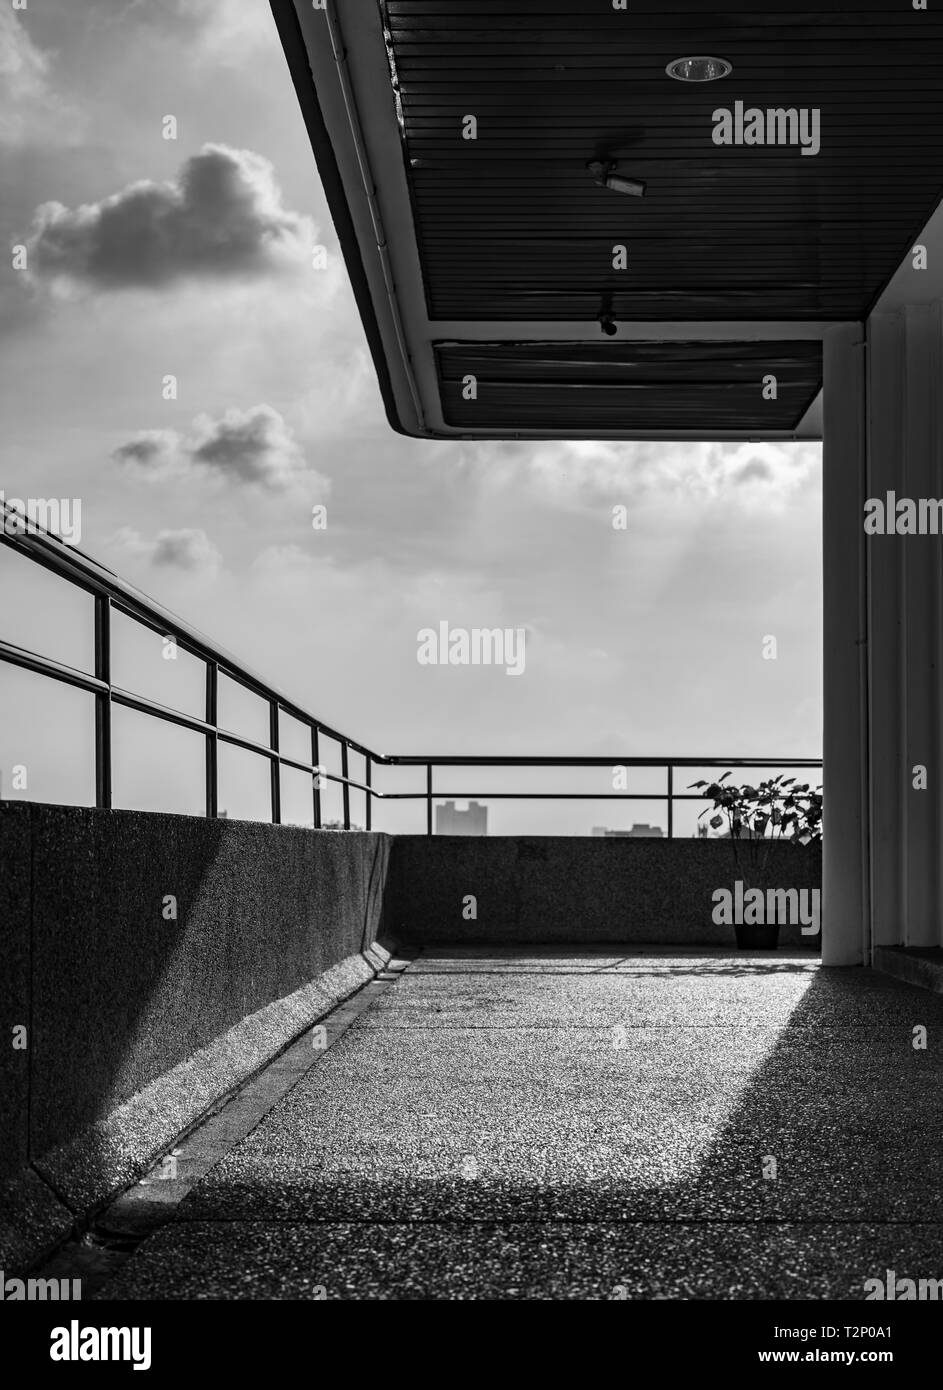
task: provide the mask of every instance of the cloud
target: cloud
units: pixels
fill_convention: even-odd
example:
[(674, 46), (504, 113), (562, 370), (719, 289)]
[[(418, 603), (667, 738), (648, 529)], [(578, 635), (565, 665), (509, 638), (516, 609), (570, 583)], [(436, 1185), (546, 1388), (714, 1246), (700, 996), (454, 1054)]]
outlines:
[(131, 527), (123, 527), (113, 538), (114, 543), (135, 557), (143, 559), (155, 566), (208, 575), (216, 574), (222, 562), (222, 556), (202, 528), (166, 529), (159, 531), (153, 540), (147, 540)]
[(15, 143), (31, 133), (31, 124), (37, 110), (48, 111), (52, 100), (46, 84), (50, 65), (49, 57), (35, 46), (26, 29), (8, 4), (0, 8), (0, 125), (0, 143)]
[(221, 562), (221, 555), (202, 529), (190, 529), (184, 528), (176, 531), (164, 530), (158, 533), (154, 545), (152, 559), (154, 565), (180, 568), (190, 571), (216, 570)]
[(267, 405), (259, 405), (247, 411), (229, 410), (220, 420), (214, 421), (207, 416), (200, 417), (196, 423), (199, 440), (190, 450), (194, 463), (233, 476), (246, 483), (258, 483), (271, 487), (287, 486), (304, 468), (304, 458), (297, 442), (280, 414)]
[(31, 271), (38, 280), (64, 279), (112, 290), (136, 287), (157, 288), (184, 277), (244, 277), (266, 274), (299, 262), (315, 238), (309, 220), (284, 208), (271, 163), (256, 153), (209, 143), (184, 163), (175, 182), (140, 181), (99, 202), (70, 209), (55, 201), (38, 207), (28, 241)]
[(639, 507), (689, 509), (691, 503), (733, 505), (750, 512), (758, 507), (782, 508), (811, 484), (820, 469), (820, 446), (812, 443), (727, 444), (707, 442), (668, 442), (549, 441), (532, 444), (479, 445), (466, 459), (479, 480), (480, 489), (491, 501), (520, 491), (522, 474), (533, 497), (551, 509), (589, 516), (615, 502)]
[(761, 459), (753, 458), (742, 467), (734, 476), (734, 482), (738, 485), (754, 480), (765, 482), (773, 479), (773, 469), (769, 463)]
[(247, 4), (245, 0), (177, 0), (178, 12), (182, 18), (193, 23), (196, 32), (195, 55), (198, 61), (235, 65), (245, 60), (250, 55), (271, 45), (274, 28), (274, 23), (268, 6), (263, 4)]
[(309, 486), (315, 485), (323, 497), (330, 488), (329, 480), (308, 467), (301, 446), (280, 414), (267, 404), (260, 404), (246, 410), (230, 409), (218, 420), (202, 414), (194, 422), (193, 434), (187, 439), (174, 430), (143, 430), (113, 451), (113, 456), (119, 463), (139, 468), (153, 479), (181, 476), (200, 470), (247, 485), (256, 484), (274, 491), (285, 489), (302, 480)]
[(173, 430), (149, 430), (139, 432), (134, 438), (114, 451), (114, 456), (123, 463), (140, 465), (145, 468), (162, 469), (172, 465), (180, 446), (180, 436)]

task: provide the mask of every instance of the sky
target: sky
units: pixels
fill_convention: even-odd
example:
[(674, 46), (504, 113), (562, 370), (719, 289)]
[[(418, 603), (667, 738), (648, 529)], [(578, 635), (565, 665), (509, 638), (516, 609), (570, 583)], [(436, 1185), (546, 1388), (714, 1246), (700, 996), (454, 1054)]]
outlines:
[[(0, 241), (11, 248), (0, 272), (0, 486), (8, 496), (80, 499), (81, 548), (201, 629), (310, 712), (385, 753), (816, 758), (821, 750), (821, 447), (815, 444), (422, 442), (398, 436), (387, 425), (365, 339), (268, 5), (257, 0), (31, 0), (20, 10), (0, 3)], [(0, 792), (51, 801), (84, 799), (91, 759), (90, 698), (0, 664)], [(82, 667), (91, 659), (91, 607), (0, 546), (0, 637)], [(195, 810), (203, 780), (191, 754), (198, 739), (129, 715), (115, 775), (125, 804)], [(527, 667), (518, 678), (498, 667), (420, 665), (416, 635), (444, 621), (454, 626), (524, 629)], [(128, 633), (120, 682), (172, 704), (199, 709), (198, 671), (163, 659), (158, 639)], [(11, 767), (31, 766), (29, 792), (12, 791)], [(254, 805), (233, 771), (232, 813)], [(658, 807), (636, 802), (633, 818), (656, 821)], [(611, 806), (580, 815), (613, 824)], [(615, 506), (627, 508), (627, 528), (612, 528)], [(316, 506), (326, 507), (326, 527), (311, 526)]]

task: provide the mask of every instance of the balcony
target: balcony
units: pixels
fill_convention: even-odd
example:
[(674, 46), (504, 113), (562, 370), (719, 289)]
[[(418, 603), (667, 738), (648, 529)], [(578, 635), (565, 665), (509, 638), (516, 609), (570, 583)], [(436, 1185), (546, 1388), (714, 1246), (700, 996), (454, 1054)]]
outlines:
[[(911, 1005), (907, 988), (880, 977), (821, 971), (816, 946), (796, 922), (784, 923), (778, 952), (736, 951), (731, 928), (713, 920), (713, 895), (737, 876), (730, 842), (691, 834), (705, 797), (687, 788), (700, 770), (790, 768), (814, 777), (816, 760), (395, 756), (381, 754), (327, 725), (89, 557), (36, 530), (2, 537), (6, 546), (86, 596), (95, 611), (94, 673), (4, 642), (3, 662), (91, 696), (95, 746), (93, 807), (6, 801), (1, 817), (8, 898), (9, 1010), (33, 1021), (29, 1068), (13, 1068), (4, 1260), (85, 1281), (104, 1297), (299, 1297), (410, 1297), (719, 1298), (856, 1296), (846, 1265), (864, 1237), (854, 1224), (862, 1199), (844, 1197), (851, 1158), (872, 1219), (883, 1209), (877, 1173), (848, 1130), (823, 1159), (785, 1139), (810, 1106), (827, 1109)], [(119, 709), (187, 730), (202, 742), (202, 817), (113, 808), (113, 718)], [(173, 644), (203, 667), (205, 718), (164, 705), (113, 683), (111, 636), (118, 617)], [(435, 808), (463, 799), (587, 810), (584, 834), (434, 835)], [(220, 816), (219, 753), (225, 745), (257, 759), (267, 772), (269, 824)], [(888, 1061), (853, 1093), (864, 1117), (880, 1094), (887, 1142), (915, 1120)], [(235, 682), (266, 706), (270, 737), (263, 743), (226, 728), (220, 720), (220, 682)], [(820, 846), (775, 845), (769, 881), (812, 891), (821, 887)], [(537, 778), (612, 777), (626, 788), (637, 774), (655, 778), (646, 791), (535, 790)], [(622, 815), (664, 817), (668, 835), (591, 834), (592, 823)], [(77, 1223), (117, 1250), (104, 1279), (67, 1236)], [(774, 1271), (769, 1221), (794, 1227), (799, 1274)], [(308, 787), (309, 826), (284, 824), (283, 777), (301, 775)], [(377, 829), (381, 816), (404, 805), (421, 821), (421, 834)], [(266, 1251), (286, 1210), (301, 1236), (273, 1263)], [(293, 756), (280, 737), (285, 717), (307, 732), (310, 757)], [(916, 1177), (895, 1209), (916, 1222), (928, 1195)], [(849, 1232), (823, 1250), (815, 1223), (833, 1219), (839, 1203)], [(425, 1234), (409, 1255), (397, 1252), (396, 1223), (422, 1221)], [(764, 1175), (760, 1157), (740, 1166), (749, 1145), (785, 1163), (782, 1182)], [(807, 1048), (825, 1019), (840, 1031), (810, 1067)], [(891, 1259), (888, 1227), (867, 1255), (876, 1269)], [(928, 1236), (913, 1226), (912, 1263), (926, 1266)], [(381, 778), (404, 773), (419, 780), (412, 790), (382, 790)], [(512, 1252), (496, 1274), (486, 1251), (495, 1239)], [(328, 1126), (312, 1157), (311, 1114)], [(325, 829), (328, 795), (344, 834)], [(373, 1215), (381, 1203), (389, 1239), (378, 1239)], [(445, 1287), (437, 1283), (445, 1249), (453, 1253)], [(93, 1050), (75, 1051), (76, 1035), (100, 1039)], [(710, 1213), (723, 1210), (727, 1224), (719, 1236)]]
[[(737, 690), (729, 708), (765, 717), (757, 757), (722, 757), (647, 737), (610, 749), (589, 678), (547, 683), (551, 747), (528, 755), (526, 717), (490, 721), (505, 747), (378, 751), (363, 710), (387, 704), (385, 661), (338, 683), (334, 706), (276, 688), (274, 638), (260, 673), (72, 543), (17, 521), (0, 488), (0, 577), (14, 576), (0, 622), (0, 998), (10, 1040), (0, 1064), (0, 1302), (60, 1279), (65, 1299), (146, 1301), (165, 1361), (196, 1342), (245, 1358), (289, 1340), (206, 1319), (187, 1342), (164, 1303), (453, 1299), (643, 1301), (662, 1356), (734, 1359), (741, 1328), (716, 1305), (789, 1302), (756, 1342), (825, 1325), (805, 1300), (939, 1301), (943, 1256), (939, 1187), (943, 982), (943, 667), (939, 534), (896, 524), (895, 496), (935, 523), (943, 490), (943, 216), (940, 201), (942, 19), (916, 6), (696, 13), (689, 0), (578, 10), (561, 0), (270, 1), (274, 23), (260, 40), (239, 7), (53, 7), (0, 25), (16, 42), (11, 87), (24, 231), (13, 247), (16, 343), (9, 370), (14, 467), (50, 486), (73, 467), (129, 555), (224, 561), (188, 513), (239, 496), (243, 534), (267, 508), (269, 560), (290, 570), (297, 536), (357, 472), (366, 517), (348, 552), (359, 563), (403, 499), (423, 516), (407, 540), (419, 554), (453, 504), (452, 481), (481, 453), (546, 482), (543, 566), (519, 620), (540, 623), (546, 574), (570, 578), (554, 491), (583, 449), (633, 482), (647, 450), (617, 459), (615, 445), (741, 450), (729, 489), (764, 475), (766, 449), (822, 439), (823, 758), (778, 756), (785, 721)], [(750, 545), (703, 513), (695, 485), (659, 539), (702, 558), (673, 576), (671, 617), (715, 634), (699, 579), (726, 545), (736, 585), (753, 586), (781, 532), (759, 506)], [(823, 839), (719, 835), (705, 789), (723, 774), (825, 784)], [(640, 507), (634, 568), (620, 556), (579, 594), (557, 648), (565, 653), (599, 595), (617, 592), (609, 626), (632, 632), (637, 679), (670, 694), (660, 630), (640, 638), (623, 600), (659, 569)], [(99, 132), (128, 131), (113, 166), (130, 169), (173, 133), (142, 133), (154, 55), (184, 85), (190, 130), (212, 116), (201, 151), (112, 188)], [(715, 102), (763, 102), (763, 141), (713, 139)], [(681, 53), (730, 53), (707, 91), (674, 80)], [(489, 584), (494, 509), (483, 506), (471, 613)], [(789, 572), (818, 572), (807, 472), (802, 557), (782, 545)], [(526, 495), (507, 526), (514, 577), (528, 570)], [(79, 38), (89, 123), (68, 105), (82, 66), (55, 34)], [(817, 582), (787, 596), (794, 633), (818, 602)], [(33, 171), (61, 184), (72, 205), (34, 200)], [(665, 498), (678, 479), (655, 467), (634, 495)], [(582, 556), (617, 527), (596, 503)], [(788, 141), (791, 116), (815, 118), (815, 149)], [(256, 626), (278, 611), (278, 583), (259, 585)], [(314, 681), (335, 650), (323, 640), (299, 664)], [(199, 609), (199, 568), (184, 565), (186, 614)], [(50, 437), (35, 458), (31, 441), (48, 389)], [(322, 431), (336, 455), (335, 478), (313, 467)], [(308, 331), (326, 305), (338, 310), (311, 354)], [(47, 587), (34, 608), (15, 584), (26, 573)], [(375, 386), (387, 425), (358, 414)], [(462, 565), (451, 536), (437, 553), (439, 570)], [(685, 647), (671, 680), (698, 677)], [(567, 520), (588, 519), (576, 485)], [(45, 83), (68, 69), (67, 101)], [(165, 361), (181, 351), (192, 387)]]

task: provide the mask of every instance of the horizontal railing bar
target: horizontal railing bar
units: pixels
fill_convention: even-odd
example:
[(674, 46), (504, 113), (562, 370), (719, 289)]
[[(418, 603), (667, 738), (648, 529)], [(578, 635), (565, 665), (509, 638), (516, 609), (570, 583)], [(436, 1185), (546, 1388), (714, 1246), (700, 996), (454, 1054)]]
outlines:
[[(373, 790), (366, 784), (358, 781), (350, 777), (344, 778), (342, 775), (329, 773), (322, 768), (321, 771), (321, 776), (326, 779), (354, 789), (369, 793)], [(384, 794), (380, 793), (372, 792), (373, 795), (379, 796), (384, 800)]]
[[(670, 800), (703, 801), (707, 799), (704, 794), (692, 793), (673, 793), (670, 797), (666, 792), (644, 793), (610, 792), (606, 793), (580, 792), (571, 793), (559, 792), (475, 792), (471, 793), (451, 792), (433, 792), (433, 802), (445, 799), (459, 800), (482, 799), (492, 800), (501, 799), (536, 800), (600, 800), (666, 802)], [(427, 799), (427, 792), (387, 793), (373, 793), (385, 799)]]
[(822, 758), (719, 758), (673, 757), (659, 758), (655, 757), (547, 756), (504, 756), (488, 757), (484, 756), (428, 757), (417, 755), (400, 756), (388, 755), (382, 760), (388, 764), (404, 766), (473, 766), (516, 767), (535, 766), (574, 767), (585, 766), (680, 767), (753, 767), (757, 768), (790, 767), (814, 767), (822, 765)]
[(108, 684), (87, 673), (68, 665), (37, 654), (0, 639), (0, 660), (16, 665), (51, 678), (83, 689), (91, 693), (107, 694), (109, 689)]
[[(275, 754), (269, 746), (220, 727), (215, 727), (197, 716), (166, 706), (120, 687), (111, 685), (75, 668), (0, 640), (0, 659), (94, 694), (110, 694), (113, 703), (203, 735), (215, 733), (219, 740), (307, 773), (341, 783), (345, 781), (342, 776), (328, 772), (325, 768), (295, 759), (284, 753)], [(364, 783), (348, 777), (347, 785), (366, 792), (371, 789)]]
[(178, 711), (117, 687), (112, 686), (110, 691), (113, 702), (141, 713), (149, 715), (205, 735), (213, 732), (220, 741), (313, 776), (318, 775), (326, 779), (367, 791), (366, 785), (355, 780), (331, 773), (321, 766), (307, 763), (275, 750), (266, 745), (219, 726), (215, 727), (197, 717)]
[(199, 717), (169, 707), (119, 687), (111, 686), (112, 702), (140, 713), (151, 716), (202, 735), (215, 734), (219, 740), (272, 761), (282, 762), (313, 775), (318, 771), (314, 766), (305, 764), (275, 752), (267, 745), (219, 726), (214, 726)]
[[(173, 635), (179, 646), (200, 660), (216, 663), (223, 673), (263, 699), (277, 701), (279, 709), (309, 727), (316, 725), (325, 735), (376, 761), (384, 761), (383, 757), (324, 723), (272, 687), (233, 656), (175, 614), (149, 598), (85, 553), (47, 533), (11, 535), (0, 525), (0, 541), (87, 592), (109, 597), (120, 612), (161, 635)], [(3, 515), (16, 515), (5, 502), (0, 507)]]

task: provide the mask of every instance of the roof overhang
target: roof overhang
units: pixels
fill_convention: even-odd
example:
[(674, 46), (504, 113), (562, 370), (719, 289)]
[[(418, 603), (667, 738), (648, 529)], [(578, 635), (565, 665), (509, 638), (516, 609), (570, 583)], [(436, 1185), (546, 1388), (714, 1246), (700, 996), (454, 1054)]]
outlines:
[[(943, 150), (943, 99), (935, 98), (935, 61), (943, 61), (943, 23), (910, 8), (890, 17), (863, 3), (828, 15), (728, 6), (702, 18), (691, 0), (667, 0), (590, 12), (551, 0), (538, 7), (513, 0), (489, 0), (484, 18), (478, 0), (333, 0), (323, 9), (310, 0), (270, 0), (376, 367), (388, 420), (402, 434), (431, 438), (804, 439), (821, 438), (821, 340), (829, 326), (864, 319), (940, 198), (937, 150)], [(813, 160), (796, 148), (732, 149), (713, 145), (711, 109), (743, 99), (762, 107), (813, 106), (822, 110), (822, 149)], [(689, 51), (721, 51), (735, 63), (732, 76), (699, 92), (664, 75), (665, 60)], [(584, 165), (602, 153), (649, 183), (645, 199), (626, 197), (595, 185)], [(921, 55), (908, 78), (875, 80), (890, 46), (895, 55)], [(631, 263), (625, 280), (606, 257), (621, 238)], [(462, 116), (477, 111), (483, 127), (474, 143), (461, 139)], [(839, 65), (834, 41), (850, 34), (852, 54)], [(894, 197), (879, 197), (881, 175), (895, 188)], [(604, 336), (599, 319), (609, 314), (617, 331)]]

